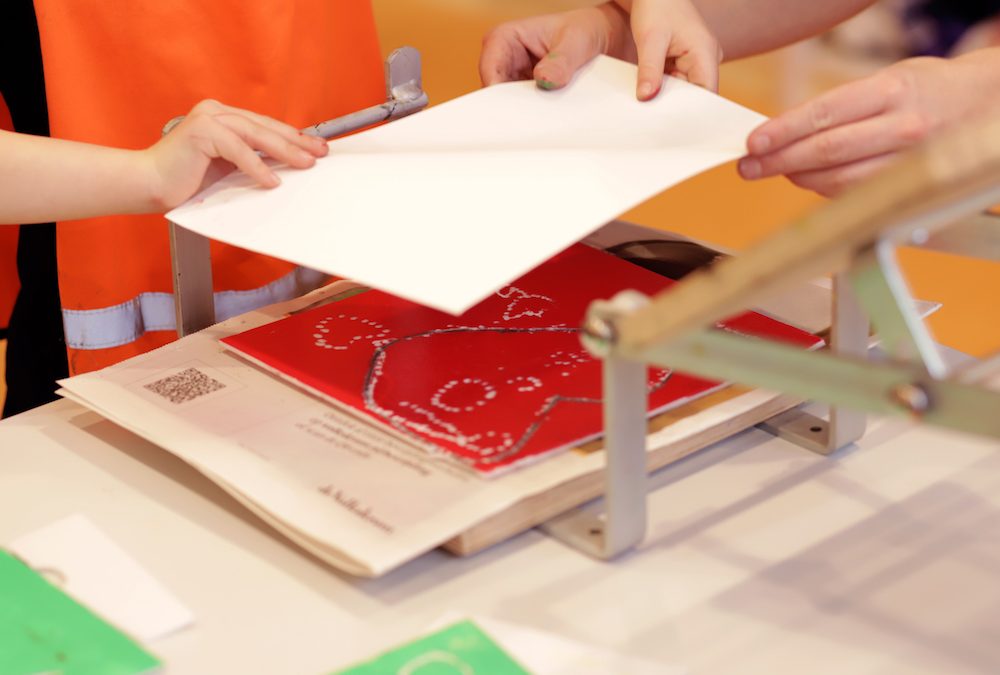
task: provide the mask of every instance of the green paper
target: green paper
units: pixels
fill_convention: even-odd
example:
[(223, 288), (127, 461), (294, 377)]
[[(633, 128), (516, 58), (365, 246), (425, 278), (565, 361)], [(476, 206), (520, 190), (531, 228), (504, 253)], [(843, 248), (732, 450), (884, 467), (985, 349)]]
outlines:
[(52, 673), (62, 675), (132, 675), (149, 672), (160, 665), (159, 661), (125, 636), (69, 597), (10, 554), (0, 550), (0, 672), (4, 675), (31, 675)]
[(383, 654), (372, 660), (338, 672), (333, 675), (531, 675), (472, 622), (466, 620)]

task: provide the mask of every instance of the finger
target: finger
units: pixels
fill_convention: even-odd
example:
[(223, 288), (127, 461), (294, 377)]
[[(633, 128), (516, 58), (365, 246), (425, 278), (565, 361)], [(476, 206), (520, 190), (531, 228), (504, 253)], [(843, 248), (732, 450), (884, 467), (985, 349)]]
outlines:
[(557, 89), (566, 86), (576, 72), (600, 53), (600, 39), (593, 31), (573, 29), (563, 30), (556, 36), (548, 52), (534, 68), (534, 78), (539, 87), (545, 89)]
[(748, 140), (749, 154), (758, 155), (774, 151), (817, 132), (863, 119), (886, 111), (888, 104), (877, 78), (872, 77), (845, 85), (795, 108), (765, 123), (752, 133)]
[[(213, 101), (207, 100), (198, 104), (192, 112), (203, 111), (213, 115), (236, 115), (244, 117), (268, 129), (284, 138), (289, 142), (316, 156), (324, 156), (328, 151), (328, 145), (324, 139), (304, 134), (298, 129), (286, 123), (263, 114)], [(205, 105), (209, 106), (202, 110), (198, 110)]]
[(267, 166), (259, 155), (234, 131), (225, 125), (215, 122), (210, 129), (208, 139), (211, 145), (209, 152), (211, 156), (223, 159), (232, 163), (240, 170), (252, 178), (260, 185), (266, 187), (275, 187), (280, 184), (280, 178)]
[(801, 172), (787, 176), (789, 180), (798, 186), (818, 193), (827, 197), (836, 197), (847, 189), (882, 171), (894, 161), (896, 155), (888, 154), (840, 166), (822, 170)]
[(210, 162), (198, 190), (198, 193), (234, 171), (234, 166), (231, 162), (217, 158)]
[(520, 41), (515, 30), (506, 24), (491, 31), (484, 39), (479, 64), (480, 79), (483, 85), (488, 86), (504, 82), (530, 79), (533, 60), (528, 50)]
[(710, 91), (717, 92), (719, 84), (720, 51), (710, 36), (705, 36), (706, 41), (702, 41), (703, 46), (688, 52), (676, 59), (675, 68), (678, 73), (684, 75), (686, 80)]
[(636, 43), (638, 58), (638, 74), (636, 94), (637, 98), (642, 101), (650, 100), (658, 94), (662, 86), (667, 56), (671, 38), (669, 33), (654, 29), (650, 29), (637, 36)]
[(923, 117), (914, 114), (905, 116), (893, 115), (880, 115), (823, 131), (788, 145), (775, 152), (764, 155), (747, 157), (740, 161), (739, 168), (741, 175), (748, 180), (820, 170), (843, 165), (907, 148), (925, 139), (930, 130)]
[(252, 149), (261, 151), (270, 157), (296, 168), (306, 168), (312, 166), (315, 162), (315, 156), (295, 143), (295, 138), (290, 139), (276, 132), (269, 127), (258, 123), (244, 116), (235, 114), (218, 114), (213, 119), (235, 133)]

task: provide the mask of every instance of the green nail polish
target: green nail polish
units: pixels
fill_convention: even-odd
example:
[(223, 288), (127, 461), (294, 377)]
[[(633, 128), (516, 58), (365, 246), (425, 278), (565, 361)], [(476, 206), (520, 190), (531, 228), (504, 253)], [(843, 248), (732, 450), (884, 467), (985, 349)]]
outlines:
[(552, 90), (556, 88), (556, 84), (546, 79), (542, 78), (536, 80), (536, 85), (540, 88), (544, 90)]

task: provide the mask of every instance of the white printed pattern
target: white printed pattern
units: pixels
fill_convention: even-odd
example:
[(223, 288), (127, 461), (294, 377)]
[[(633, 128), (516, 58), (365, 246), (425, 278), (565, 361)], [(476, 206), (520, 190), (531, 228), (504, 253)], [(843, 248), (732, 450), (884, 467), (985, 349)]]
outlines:
[[(329, 316), (318, 322), (315, 327), (316, 333), (312, 334), (315, 340), (314, 345), (319, 348), (338, 350), (346, 350), (352, 345), (362, 340), (370, 341), (373, 346), (377, 347), (382, 345), (391, 331), (383, 325), (373, 320), (341, 314), (335, 317)], [(365, 335), (358, 334), (353, 336), (346, 344), (333, 344), (328, 337), (331, 331), (328, 324), (338, 321), (351, 321), (358, 322), (361, 327), (358, 331), (372, 331)]]
[[(455, 415), (474, 412), (498, 399), (498, 387), (483, 377), (467, 377), (447, 381), (434, 392), (426, 404), (409, 401), (398, 402), (399, 410), (393, 410), (380, 405), (375, 399), (375, 389), (383, 376), (387, 349), (395, 343), (457, 332), (482, 333), (578, 332), (578, 329), (559, 325), (536, 328), (515, 328), (449, 325), (445, 328), (393, 339), (386, 337), (392, 332), (382, 324), (362, 317), (341, 314), (326, 317), (315, 325), (314, 346), (325, 349), (344, 350), (363, 340), (377, 349), (370, 366), (363, 397), (366, 408), (405, 433), (448, 442), (479, 455), (483, 461), (500, 461), (519, 451), (528, 441), (544, 420), (545, 416), (561, 401), (600, 403), (601, 399), (563, 397), (557, 394), (547, 397), (519, 439), (507, 432), (466, 433), (454, 423), (441, 418), (440, 413)], [(505, 323), (526, 317), (542, 318), (547, 311), (542, 308), (525, 306), (528, 301), (555, 302), (550, 298), (511, 286), (496, 292), (499, 297), (512, 300), (504, 308), (501, 318)], [(593, 358), (583, 349), (572, 352), (556, 351), (550, 354), (545, 369), (558, 369), (554, 374), (567, 379), (579, 365), (591, 362)], [(545, 387), (544, 378), (534, 375), (519, 375), (501, 380), (503, 384), (514, 389), (515, 393), (532, 393)], [(335, 344), (330, 341), (331, 323), (358, 322), (363, 328), (346, 343)], [(448, 397), (461, 387), (478, 387), (481, 391), (480, 397), (460, 406), (449, 403)], [(670, 379), (671, 371), (663, 370), (649, 385), (650, 391), (658, 389)]]
[(554, 302), (550, 297), (537, 294), (531, 294), (512, 286), (497, 291), (496, 295), (505, 299), (512, 299), (503, 312), (502, 317), (503, 321), (510, 321), (527, 316), (541, 318), (545, 313), (545, 309), (520, 309), (516, 314), (514, 313), (522, 303), (526, 304), (530, 300), (540, 300), (550, 303)]

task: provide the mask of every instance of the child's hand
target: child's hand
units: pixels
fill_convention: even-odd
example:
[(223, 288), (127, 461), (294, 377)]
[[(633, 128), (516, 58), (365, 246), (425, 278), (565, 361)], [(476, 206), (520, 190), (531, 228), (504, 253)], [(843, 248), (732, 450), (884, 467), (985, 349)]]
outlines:
[(278, 176), (266, 165), (257, 151), (295, 168), (310, 168), (317, 158), (328, 154), (328, 144), (322, 139), (305, 135), (289, 125), (259, 114), (227, 106), (207, 99), (196, 105), (181, 123), (145, 152), (152, 169), (151, 193), (155, 210), (164, 211), (179, 205), (225, 173), (234, 165), (264, 187), (276, 187), (280, 182)]
[(661, 88), (664, 72), (717, 92), (719, 79), (719, 67), (723, 57), (721, 47), (701, 16), (689, 0), (615, 0), (617, 4), (630, 13), (631, 30), (636, 46), (639, 71), (636, 96), (641, 100), (647, 100), (655, 96)]
[(532, 79), (543, 89), (558, 89), (567, 85), (577, 70), (600, 54), (604, 54), (634, 61), (635, 49), (630, 37), (626, 13), (611, 1), (603, 5), (509, 22), (496, 27), (484, 39), (479, 65), (481, 81), (486, 86), (509, 81)]
[(505, 81), (534, 78), (541, 88), (556, 89), (568, 84), (575, 72), (600, 53), (639, 63), (637, 97), (646, 101), (659, 93), (664, 71), (712, 90), (717, 88), (721, 53), (719, 45), (689, 0), (617, 0), (594, 7), (510, 22), (497, 27), (485, 37), (480, 63), (480, 74), (483, 84), (487, 86)]

